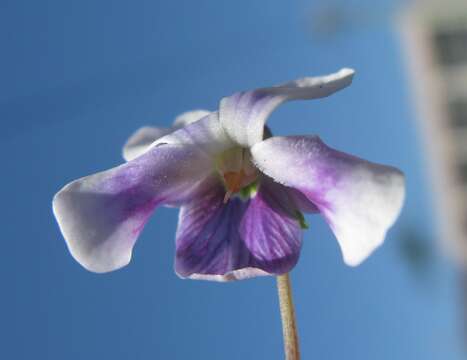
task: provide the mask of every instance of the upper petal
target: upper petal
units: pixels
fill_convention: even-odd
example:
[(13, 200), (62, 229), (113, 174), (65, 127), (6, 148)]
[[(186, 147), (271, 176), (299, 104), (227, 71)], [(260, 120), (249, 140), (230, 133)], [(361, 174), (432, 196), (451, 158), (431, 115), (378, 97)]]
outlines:
[(173, 126), (177, 128), (185, 126), (197, 121), (210, 114), (210, 111), (204, 110), (193, 110), (180, 114), (174, 121)]
[(220, 122), (232, 139), (239, 144), (246, 147), (251, 146), (263, 139), (264, 126), (267, 119), (273, 110), (282, 103), (289, 100), (302, 99), (311, 99), (325, 97), (351, 84), (354, 73), (352, 69), (345, 68), (336, 73), (320, 77), (309, 77), (300, 79), (277, 86), (236, 93), (231, 96), (223, 98), (220, 103)]
[(213, 112), (199, 120), (189, 124), (165, 136), (156, 140), (151, 146), (152, 147), (158, 146), (160, 144), (185, 144), (195, 146), (209, 156), (214, 156), (221, 152), (236, 145), (229, 137), (220, 123), (218, 114), (217, 112)]
[(108, 272), (124, 266), (130, 261), (133, 245), (151, 213), (158, 204), (186, 201), (194, 194), (205, 177), (210, 175), (212, 163), (205, 155), (193, 146), (166, 145), (154, 148), (136, 159), (115, 168), (76, 180), (67, 185), (55, 195), (53, 202), (53, 210), (61, 231), (74, 258), (87, 269), (96, 272)]
[(181, 208), (177, 232), (175, 268), (179, 276), (206, 280), (223, 281), (238, 280), (256, 276), (286, 273), (297, 263), (301, 245), (301, 229), (295, 215), (294, 203), (283, 201), (284, 197), (277, 193), (276, 187), (284, 188), (280, 185), (263, 183), (255, 197), (247, 201), (236, 198), (231, 199), (224, 205), (224, 190), (222, 186), (212, 188)]
[(152, 143), (159, 138), (170, 133), (175, 130), (172, 128), (164, 128), (150, 127), (146, 126), (139, 129), (134, 133), (130, 137), (125, 144), (123, 148), (123, 158), (127, 161), (132, 160), (146, 152), (149, 148)]
[(146, 127), (139, 128), (134, 134), (132, 134), (125, 144), (123, 150), (123, 156), (126, 161), (129, 161), (139, 156), (149, 149), (150, 145), (159, 138), (172, 132), (182, 127), (190, 124), (210, 114), (210, 112), (206, 110), (195, 110), (183, 113), (176, 118), (172, 127), (168, 128)]
[(405, 192), (403, 174), (395, 168), (372, 163), (327, 147), (317, 136), (292, 136), (290, 137), (273, 137), (255, 145), (252, 149), (253, 160), (263, 172), (283, 184), (296, 188), (315, 204), (328, 222), (339, 242), (345, 262), (350, 265), (358, 265), (377, 247), (383, 243), (386, 232), (395, 221), (402, 207)]

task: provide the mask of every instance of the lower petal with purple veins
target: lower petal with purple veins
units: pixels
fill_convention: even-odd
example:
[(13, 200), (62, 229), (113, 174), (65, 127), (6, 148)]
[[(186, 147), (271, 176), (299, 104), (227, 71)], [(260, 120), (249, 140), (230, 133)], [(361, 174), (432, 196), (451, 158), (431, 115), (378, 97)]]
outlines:
[[(195, 279), (222, 281), (237, 280), (261, 275), (280, 274), (289, 271), (297, 262), (301, 245), (301, 229), (296, 217), (293, 203), (284, 203), (282, 198), (275, 195), (273, 185), (263, 181), (256, 196), (245, 201), (237, 197), (231, 198), (227, 204), (223, 204), (224, 190), (220, 185), (208, 191), (192, 202), (182, 207), (177, 232), (175, 269), (179, 276)], [(283, 190), (283, 186), (277, 185)]]
[(291, 270), (298, 260), (301, 247), (302, 232), (298, 218), (296, 206), (283, 186), (273, 182), (269, 179), (263, 178), (257, 195), (251, 199), (240, 224), (240, 232), (246, 246), (254, 258), (257, 266), (269, 273), (276, 274), (280, 274), (285, 273)]

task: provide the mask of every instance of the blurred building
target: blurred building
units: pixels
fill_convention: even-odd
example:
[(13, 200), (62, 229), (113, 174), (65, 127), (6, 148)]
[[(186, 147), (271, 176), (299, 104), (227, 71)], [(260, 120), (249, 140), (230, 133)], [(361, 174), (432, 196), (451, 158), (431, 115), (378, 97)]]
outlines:
[(404, 9), (397, 22), (397, 27), (401, 36), (405, 56), (408, 66), (407, 74), (412, 85), (412, 92), (418, 113), (419, 126), (424, 144), (425, 158), (431, 171), (435, 193), (435, 205), (440, 224), (441, 236), (450, 253), (463, 264), (467, 265), (467, 0), (420, 0), (411, 2)]

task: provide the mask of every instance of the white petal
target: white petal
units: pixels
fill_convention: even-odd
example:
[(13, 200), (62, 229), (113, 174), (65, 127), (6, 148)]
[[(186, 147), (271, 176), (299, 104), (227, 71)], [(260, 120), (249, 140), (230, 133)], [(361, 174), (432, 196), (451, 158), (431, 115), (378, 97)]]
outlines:
[(215, 157), (218, 153), (235, 146), (235, 145), (224, 130), (219, 121), (218, 112), (213, 112), (205, 117), (156, 140), (151, 146), (152, 147), (162, 144), (190, 144), (195, 145), (207, 154)]
[(271, 274), (263, 270), (257, 268), (251, 267), (241, 269), (232, 271), (226, 274), (221, 275), (201, 274), (196, 273), (186, 277), (180, 276), (182, 275), (176, 274), (181, 278), (188, 278), (194, 280), (202, 280), (220, 282), (226, 282), (240, 280), (245, 280), (251, 278), (262, 276), (267, 276)]
[(322, 98), (330, 95), (350, 85), (354, 74), (354, 70), (345, 68), (336, 73), (330, 75), (319, 77), (309, 77), (300, 79), (277, 86), (236, 93), (221, 100), (219, 112), (220, 116), (220, 122), (232, 139), (239, 144), (246, 147), (251, 146), (263, 139), (264, 126), (268, 117), (275, 108), (284, 102), (289, 100)]
[(190, 124), (210, 114), (210, 112), (206, 110), (195, 110), (183, 113), (176, 118), (172, 127), (168, 128), (147, 127), (143, 127), (137, 130), (127, 141), (123, 149), (123, 156), (126, 161), (129, 161), (139, 156), (149, 149), (150, 145), (159, 138), (172, 132), (177, 130), (182, 127)]
[(175, 128), (176, 127), (179, 128), (190, 124), (201, 119), (202, 118), (210, 114), (210, 111), (204, 110), (194, 110), (187, 112), (183, 113), (176, 118), (173, 124)]
[(404, 177), (400, 171), (392, 167), (372, 163), (327, 147), (317, 136), (292, 136), (290, 137), (274, 137), (257, 144), (251, 149), (254, 161), (263, 172), (277, 181), (300, 191), (317, 206), (332, 229), (339, 243), (346, 263), (354, 266), (359, 264), (383, 243), (387, 231), (397, 219), (403, 204), (405, 192)]
[(151, 144), (159, 138), (172, 132), (173, 132), (173, 128), (171, 128), (142, 127), (135, 132), (127, 141), (123, 148), (123, 158), (127, 161), (132, 160), (146, 152)]

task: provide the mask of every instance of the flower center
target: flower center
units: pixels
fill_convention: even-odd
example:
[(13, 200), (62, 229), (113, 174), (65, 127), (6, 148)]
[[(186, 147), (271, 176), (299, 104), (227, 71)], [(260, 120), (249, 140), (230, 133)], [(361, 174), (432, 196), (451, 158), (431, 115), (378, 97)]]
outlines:
[(224, 199), (224, 204), (235, 194), (241, 191), (256, 181), (258, 174), (256, 168), (251, 161), (251, 155), (248, 149), (237, 147), (221, 152), (216, 161), (216, 166), (218, 171), (222, 178), (226, 189), (226, 193)]

